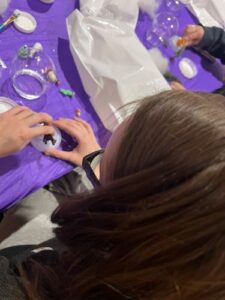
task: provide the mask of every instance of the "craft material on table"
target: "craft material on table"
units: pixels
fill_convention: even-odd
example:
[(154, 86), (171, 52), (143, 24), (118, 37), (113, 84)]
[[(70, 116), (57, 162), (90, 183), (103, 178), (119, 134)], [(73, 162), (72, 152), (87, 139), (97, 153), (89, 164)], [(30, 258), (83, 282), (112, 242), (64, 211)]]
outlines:
[(188, 58), (182, 58), (182, 59), (179, 63), (179, 68), (183, 76), (184, 76), (189, 79), (190, 79), (194, 78), (197, 74), (197, 70), (196, 66), (193, 61)]
[(54, 3), (55, 0), (39, 0), (42, 2), (47, 4), (51, 4)]
[(19, 14), (18, 15), (14, 20), (14, 25), (18, 31), (25, 33), (30, 33), (34, 32), (37, 26), (37, 24), (36, 20), (31, 14), (24, 11), (17, 10), (13, 13)]
[(19, 17), (20, 13), (18, 10), (15, 10), (13, 14), (14, 15), (12, 15), (5, 21), (0, 25), (0, 32), (4, 31), (8, 26), (14, 22), (15, 22), (15, 20)]
[(67, 89), (60, 88), (62, 89), (59, 90), (61, 94), (65, 96), (72, 97), (75, 95), (75, 92), (71, 90)]

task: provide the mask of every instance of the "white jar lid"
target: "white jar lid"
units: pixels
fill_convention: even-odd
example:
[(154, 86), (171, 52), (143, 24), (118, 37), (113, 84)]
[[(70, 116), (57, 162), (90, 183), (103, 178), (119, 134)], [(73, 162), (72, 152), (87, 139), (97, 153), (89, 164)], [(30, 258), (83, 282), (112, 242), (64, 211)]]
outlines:
[(25, 33), (31, 33), (36, 30), (37, 24), (36, 19), (30, 14), (26, 12), (18, 10), (16, 10), (13, 12), (18, 14), (18, 16), (14, 21), (14, 25), (18, 31)]
[(12, 100), (9, 98), (0, 96), (0, 113), (2, 113), (6, 112), (12, 108), (18, 105), (17, 104), (17, 103)]
[(44, 3), (49, 4), (53, 3), (55, 0), (39, 0)]
[(194, 78), (197, 74), (198, 73), (197, 68), (194, 62), (188, 58), (183, 58), (179, 63), (179, 67), (180, 71), (184, 77), (189, 78), (187, 79), (191, 79)]

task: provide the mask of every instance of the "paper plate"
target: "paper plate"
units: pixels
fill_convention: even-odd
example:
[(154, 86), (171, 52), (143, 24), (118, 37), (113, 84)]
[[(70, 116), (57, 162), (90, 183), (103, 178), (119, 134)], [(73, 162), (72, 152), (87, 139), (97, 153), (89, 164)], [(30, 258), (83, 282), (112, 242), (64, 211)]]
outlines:
[(31, 33), (36, 30), (37, 24), (36, 19), (30, 14), (26, 12), (18, 10), (17, 10), (13, 12), (19, 13), (19, 15), (14, 21), (14, 25), (18, 31), (25, 33)]
[(18, 105), (17, 104), (17, 103), (12, 100), (9, 98), (0, 96), (0, 113), (2, 113), (6, 112), (12, 108)]
[(184, 77), (189, 78), (187, 79), (191, 79), (194, 78), (197, 74), (198, 73), (197, 68), (194, 62), (188, 58), (183, 58), (179, 63), (179, 67), (180, 71)]

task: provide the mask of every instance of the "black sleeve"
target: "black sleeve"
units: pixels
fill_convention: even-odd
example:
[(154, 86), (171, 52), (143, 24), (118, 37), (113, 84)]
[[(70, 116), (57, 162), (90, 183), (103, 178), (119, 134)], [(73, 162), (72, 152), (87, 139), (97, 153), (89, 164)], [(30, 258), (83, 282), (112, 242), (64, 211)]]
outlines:
[(205, 34), (202, 40), (198, 45), (201, 49), (208, 51), (209, 53), (215, 57), (220, 59), (224, 65), (225, 63), (225, 32), (224, 30), (217, 27), (204, 27)]

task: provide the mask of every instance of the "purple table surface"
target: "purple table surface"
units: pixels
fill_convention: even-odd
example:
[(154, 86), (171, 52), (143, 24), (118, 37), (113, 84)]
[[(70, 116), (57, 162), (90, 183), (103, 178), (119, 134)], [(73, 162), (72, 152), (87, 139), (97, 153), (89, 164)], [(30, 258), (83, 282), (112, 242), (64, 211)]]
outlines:
[[(65, 21), (67, 16), (78, 6), (78, 1), (64, 0), (56, 0), (53, 5), (42, 4), (39, 0), (13, 0), (4, 18), (8, 17), (12, 13), (14, 9), (20, 9), (31, 13), (37, 20), (38, 26), (35, 32), (31, 34), (23, 34), (19, 32), (12, 26), (4, 32), (0, 34), (0, 56), (6, 63), (8, 67), (0, 81), (0, 95), (7, 96), (21, 104), (29, 107), (35, 111), (40, 111), (47, 112), (55, 118), (62, 117), (72, 118), (76, 108), (80, 108), (82, 113), (82, 117), (92, 125), (97, 136), (104, 144), (109, 135), (104, 129), (94, 110), (89, 102), (89, 98), (85, 93), (72, 57), (70, 53)], [(72, 170), (73, 166), (65, 162), (49, 157), (47, 157), (37, 151), (29, 144), (25, 149), (16, 154), (9, 157), (0, 159), (0, 210), (4, 210), (12, 205), (17, 201), (55, 179), (67, 173)], [(46, 95), (35, 101), (28, 101), (20, 98), (13, 90), (9, 79), (10, 69), (10, 63), (15, 55), (18, 48), (25, 44), (32, 45), (36, 42), (41, 42), (45, 50), (51, 57), (55, 63), (59, 78), (61, 83), (60, 87), (73, 89), (76, 93), (76, 97), (71, 99), (63, 96), (59, 93), (58, 88), (54, 86)], [(208, 69), (213, 67), (195, 54), (187, 50), (183, 55), (194, 60), (197, 65), (199, 73), (195, 79), (191, 80), (186, 80), (180, 74), (177, 66), (179, 59), (174, 62), (171, 66), (171, 72), (175, 74), (188, 89), (195, 90), (210, 91), (221, 86), (221, 82)], [(136, 32), (142, 42), (144, 43), (144, 36), (147, 29), (150, 25), (150, 21), (146, 14), (141, 13), (138, 21)], [(180, 29), (181, 33), (186, 24), (195, 22), (192, 16), (183, 8), (178, 19), (182, 20)], [(69, 149), (73, 146), (73, 142), (67, 136), (63, 148)]]

